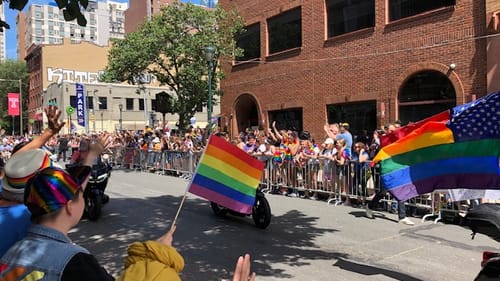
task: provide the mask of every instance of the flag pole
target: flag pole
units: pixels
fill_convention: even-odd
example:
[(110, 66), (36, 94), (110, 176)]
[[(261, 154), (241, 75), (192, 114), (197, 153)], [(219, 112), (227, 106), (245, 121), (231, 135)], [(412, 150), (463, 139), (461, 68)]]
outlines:
[[(169, 229), (172, 229), (176, 224), (178, 217), (183, 206), (189, 190), (193, 181), (195, 175), (196, 175), (199, 165), (197, 165), (195, 170), (192, 176), (183, 196), (180, 204), (177, 211), (175, 216), (172, 222), (171, 228)], [(203, 158), (205, 154), (205, 152), (210, 142), (211, 134), (210, 135), (208, 140), (203, 150), (202, 156), (200, 158), (200, 163)]]

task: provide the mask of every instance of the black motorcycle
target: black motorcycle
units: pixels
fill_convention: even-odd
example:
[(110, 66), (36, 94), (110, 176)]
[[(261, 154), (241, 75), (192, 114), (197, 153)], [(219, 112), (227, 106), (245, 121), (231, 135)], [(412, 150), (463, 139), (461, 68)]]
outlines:
[[(480, 233), (488, 236), (500, 243), (500, 204), (481, 204), (471, 209), (470, 209), (461, 222), (461, 225), (469, 227), (473, 232), (472, 237), (473, 239), (476, 233)], [(474, 280), (478, 281), (493, 280), (500, 280), (500, 252), (484, 251), (481, 264), (481, 270)]]
[[(105, 154), (103, 154), (95, 159), (91, 168), (89, 179), (84, 192), (85, 207), (84, 211), (89, 220), (95, 221), (100, 217), (103, 204), (105, 204), (109, 201), (109, 197), (104, 192), (111, 174), (112, 167), (109, 163)], [(71, 171), (80, 165), (73, 163), (66, 165), (66, 170)]]
[(103, 204), (105, 204), (109, 201), (109, 197), (104, 192), (111, 174), (112, 167), (106, 160), (105, 155), (100, 155), (102, 156), (96, 158), (91, 168), (91, 172), (87, 186), (84, 192), (85, 204), (85, 212), (88, 218), (93, 221), (97, 220), (100, 217)]
[[(264, 229), (270, 224), (271, 220), (271, 209), (269, 203), (265, 197), (263, 192), (258, 188), (256, 194), (256, 199), (253, 207), (251, 215), (256, 226), (262, 229)], [(213, 202), (210, 202), (212, 210), (217, 216), (224, 217), (229, 213), (230, 214), (241, 217), (250, 216), (249, 214), (245, 214), (234, 211), (227, 208), (219, 205)]]

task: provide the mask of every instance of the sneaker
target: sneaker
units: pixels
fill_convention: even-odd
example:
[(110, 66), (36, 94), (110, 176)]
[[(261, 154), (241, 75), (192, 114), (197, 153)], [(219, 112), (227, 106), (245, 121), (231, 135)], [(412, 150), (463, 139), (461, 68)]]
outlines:
[(409, 218), (405, 217), (404, 219), (399, 220), (399, 223), (407, 225), (414, 225), (414, 221), (413, 223)]
[(298, 197), (298, 194), (296, 193), (291, 193), (287, 195), (290, 197)]
[(367, 218), (373, 219), (373, 211), (367, 206), (369, 205), (365, 205), (365, 213)]

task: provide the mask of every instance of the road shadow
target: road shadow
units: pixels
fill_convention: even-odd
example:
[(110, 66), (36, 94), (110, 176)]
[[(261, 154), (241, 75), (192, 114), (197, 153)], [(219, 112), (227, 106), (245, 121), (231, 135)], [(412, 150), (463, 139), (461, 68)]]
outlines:
[[(250, 217), (237, 217), (229, 215), (225, 218), (218, 217), (213, 214), (207, 201), (196, 198), (187, 198), (177, 222), (178, 227), (174, 236), (174, 245), (185, 259), (185, 267), (181, 275), (182, 280), (219, 280), (229, 278), (239, 255), (250, 253), (252, 257), (252, 269), (260, 276), (271, 276), (278, 279), (295, 279), (291, 272), (285, 268), (308, 265), (315, 260), (329, 260), (349, 257), (345, 254), (322, 250), (315, 242), (315, 238), (338, 230), (319, 228), (314, 226), (319, 217), (308, 216), (296, 209), (279, 216), (273, 216), (271, 224), (266, 230), (257, 228)], [(103, 215), (98, 221), (92, 222), (84, 219), (71, 231), (70, 236), (72, 240), (90, 250), (112, 275), (117, 276), (122, 269), (127, 245), (133, 242), (157, 238), (169, 228), (181, 201), (182, 196), (161, 196), (142, 199), (134, 198), (111, 198), (110, 202), (104, 206)]]
[(368, 265), (361, 264), (338, 257), (336, 263), (332, 265), (351, 272), (355, 272), (360, 274), (369, 276), (378, 275), (383, 275), (392, 278), (396, 280), (415, 281), (424, 281), (421, 279), (415, 278), (411, 276), (398, 272)]
[(387, 216), (383, 213), (377, 211), (373, 211), (373, 219), (366, 217), (366, 212), (364, 211), (353, 211), (349, 212), (349, 214), (357, 218), (365, 218), (368, 220), (378, 219), (382, 219), (397, 223), (398, 223), (398, 220), (392, 218)]

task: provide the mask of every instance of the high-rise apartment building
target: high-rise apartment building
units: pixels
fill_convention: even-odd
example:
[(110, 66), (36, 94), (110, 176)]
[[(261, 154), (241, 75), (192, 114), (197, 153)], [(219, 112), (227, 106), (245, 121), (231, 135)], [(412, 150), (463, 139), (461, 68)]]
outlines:
[[(0, 62), (4, 62), (6, 58), (6, 37), (5, 30), (2, 32), (0, 32)], [(0, 5), (0, 17), (3, 19), (5, 19), (5, 14), (4, 9), (5, 5)]]
[(130, 1), (130, 7), (125, 13), (126, 22), (125, 25), (125, 33), (127, 34), (136, 31), (139, 26), (148, 18), (155, 14), (157, 14), (162, 6), (172, 4), (175, 0), (147, 0), (143, 1)]
[(128, 4), (111, 1), (105, 1), (89, 0), (88, 7), (83, 13), (87, 21), (87, 25), (84, 27), (77, 24), (76, 20), (69, 22), (65, 22), (62, 11), (56, 5), (32, 4), (28, 9), (25, 15), (20, 12), (17, 18), (18, 28), (18, 54), (20, 59), (24, 59), (26, 55), (26, 50), (33, 44), (39, 45), (44, 44), (62, 44), (64, 38), (70, 38), (72, 42), (77, 42), (86, 41), (95, 43), (96, 45), (105, 46), (111, 38), (123, 38), (125, 33), (125, 18), (124, 13), (128, 8)]

